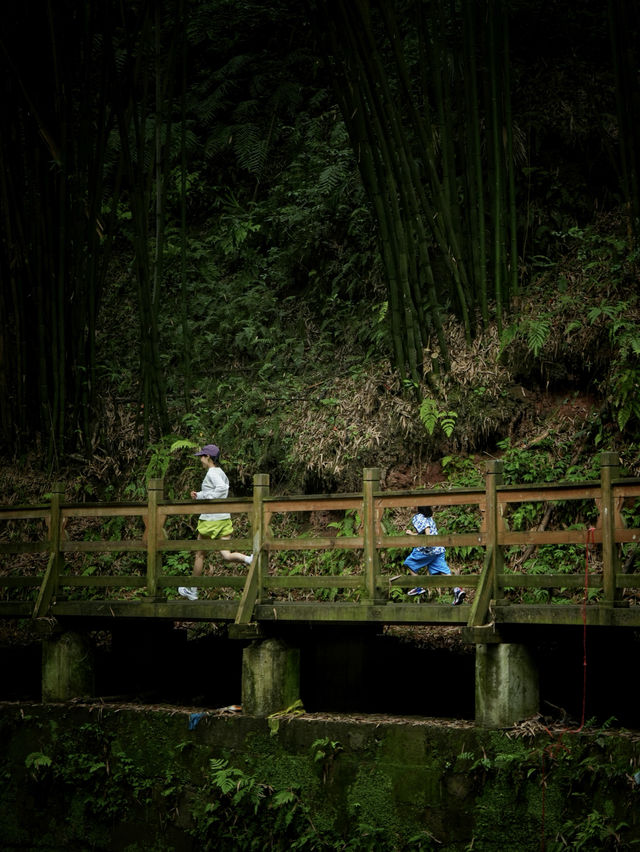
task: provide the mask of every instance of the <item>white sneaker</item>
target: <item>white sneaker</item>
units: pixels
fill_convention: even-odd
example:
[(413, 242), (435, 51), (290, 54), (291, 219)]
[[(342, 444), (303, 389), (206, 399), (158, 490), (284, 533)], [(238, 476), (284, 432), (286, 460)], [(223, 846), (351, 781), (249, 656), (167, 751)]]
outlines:
[(248, 566), (252, 564), (253, 560), (253, 553), (246, 557), (246, 563)]
[(178, 587), (178, 594), (190, 600), (198, 600), (198, 595), (197, 588), (195, 587), (187, 588), (189, 587)]

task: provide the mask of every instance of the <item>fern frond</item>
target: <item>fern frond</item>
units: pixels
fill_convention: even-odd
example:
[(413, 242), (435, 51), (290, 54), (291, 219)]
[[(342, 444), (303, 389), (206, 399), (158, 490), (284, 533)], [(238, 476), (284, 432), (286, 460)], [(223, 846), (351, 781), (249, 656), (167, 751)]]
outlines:
[(455, 412), (451, 411), (449, 412), (442, 412), (439, 417), (440, 424), (446, 436), (450, 437), (454, 430), (458, 414)]
[(323, 169), (319, 176), (318, 183), (318, 188), (321, 193), (328, 194), (334, 191), (339, 185), (344, 183), (345, 177), (345, 170), (342, 164), (332, 164)]
[(551, 328), (551, 324), (549, 320), (545, 318), (539, 318), (529, 322), (527, 333), (527, 344), (530, 351), (537, 357), (547, 341)]
[(432, 399), (426, 397), (422, 402), (419, 411), (419, 416), (429, 435), (432, 436), (438, 421), (438, 410), (436, 402)]
[(199, 445), (189, 440), (181, 439), (172, 443), (169, 449), (170, 452), (174, 452), (178, 450), (187, 449), (193, 449)]
[(262, 136), (261, 130), (256, 124), (245, 124), (237, 127), (234, 136), (234, 151), (240, 166), (253, 174), (260, 174), (266, 162), (267, 148), (267, 141)]

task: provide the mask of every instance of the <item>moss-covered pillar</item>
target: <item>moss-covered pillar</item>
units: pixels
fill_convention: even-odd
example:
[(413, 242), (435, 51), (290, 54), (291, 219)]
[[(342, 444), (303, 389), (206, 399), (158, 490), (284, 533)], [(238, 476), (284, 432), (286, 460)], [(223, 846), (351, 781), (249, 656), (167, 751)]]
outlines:
[(293, 705), (300, 697), (300, 650), (292, 648), (277, 638), (254, 642), (243, 650), (242, 671), (242, 707), (245, 714), (263, 717), (275, 712), (285, 710)]
[(88, 637), (78, 633), (69, 631), (43, 640), (42, 651), (42, 702), (68, 701), (74, 698), (89, 697), (94, 696), (94, 663), (92, 646)]
[(475, 713), (477, 724), (489, 728), (497, 728), (508, 727), (539, 712), (539, 683), (537, 667), (526, 646), (518, 644), (502, 643), (498, 644), (476, 644)]

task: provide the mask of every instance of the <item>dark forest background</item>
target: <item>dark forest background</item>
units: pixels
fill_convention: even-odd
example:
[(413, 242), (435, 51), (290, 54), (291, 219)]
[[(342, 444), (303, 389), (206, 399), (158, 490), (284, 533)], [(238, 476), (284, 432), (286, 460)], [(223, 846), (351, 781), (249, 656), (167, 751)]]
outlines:
[(7, 0), (2, 12), (0, 146), (0, 450), (4, 459), (3, 500), (24, 498), (56, 477), (74, 479), (76, 499), (138, 494), (149, 475), (163, 475), (177, 492), (190, 447), (216, 441), (237, 494), (249, 489), (253, 472), (269, 472), (277, 490), (357, 490), (362, 466), (381, 465), (390, 487), (451, 477), (458, 483), (486, 456), (542, 452), (526, 469), (561, 478), (575, 468), (592, 472), (599, 450), (617, 449), (626, 472), (639, 475), (638, 163), (640, 126), (639, 15), (637, 3), (621, 1), (574, 3), (533, 0), (307, 0), (301, 3), (176, 0), (153, 2)]

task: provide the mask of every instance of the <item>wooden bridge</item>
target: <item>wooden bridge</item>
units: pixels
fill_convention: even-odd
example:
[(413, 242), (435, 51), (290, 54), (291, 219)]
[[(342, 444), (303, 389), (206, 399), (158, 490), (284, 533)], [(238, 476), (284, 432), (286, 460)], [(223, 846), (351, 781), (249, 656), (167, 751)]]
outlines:
[[(640, 541), (640, 530), (624, 526), (622, 510), (624, 503), (640, 497), (640, 479), (620, 479), (616, 454), (602, 454), (599, 480), (550, 484), (503, 485), (501, 461), (488, 462), (484, 488), (382, 492), (379, 469), (365, 469), (362, 493), (309, 496), (270, 496), (268, 475), (255, 475), (252, 497), (212, 501), (175, 502), (164, 498), (162, 480), (151, 480), (146, 503), (65, 503), (62, 484), (55, 487), (47, 505), (0, 507), (0, 617), (101, 624), (131, 618), (227, 622), (233, 636), (260, 635), (261, 626), (296, 622), (334, 624), (459, 625), (467, 642), (500, 642), (505, 628), (523, 625), (640, 626), (640, 606), (634, 606), (640, 585), (640, 573), (620, 573), (620, 545)], [(439, 507), (466, 506), (477, 520), (476, 531), (431, 536), (428, 544), (478, 549), (480, 571), (420, 577), (419, 584), (438, 595), (419, 602), (402, 594), (417, 581), (410, 574), (393, 580), (402, 559), (389, 571), (383, 553), (403, 548), (402, 556), (417, 543), (413, 536), (385, 533), (385, 513), (426, 503)], [(581, 500), (597, 521), (554, 530), (510, 530), (508, 518), (513, 508), (525, 503), (564, 504)], [(247, 534), (224, 542), (168, 537), (168, 519), (223, 507)], [(180, 552), (215, 551), (223, 548), (255, 553), (250, 568), (216, 560), (216, 574), (195, 578), (173, 572), (170, 559)], [(353, 535), (285, 535), (286, 519), (314, 512), (349, 513), (358, 520)], [(504, 551), (515, 546), (555, 545), (558, 552), (558, 573), (534, 574), (508, 566)], [(358, 554), (349, 573), (330, 574), (312, 564), (325, 551), (348, 551)], [(563, 566), (562, 551), (567, 545), (584, 551), (584, 570)], [(196, 586), (202, 591), (198, 602), (175, 597), (171, 591), (182, 585)], [(549, 603), (523, 604), (519, 598), (533, 590), (548, 590)], [(467, 592), (466, 603), (453, 607), (445, 592), (461, 585)], [(96, 537), (96, 525), (127, 530), (126, 537)], [(138, 521), (139, 533), (131, 532), (132, 520)], [(133, 555), (133, 568), (125, 563)]]

